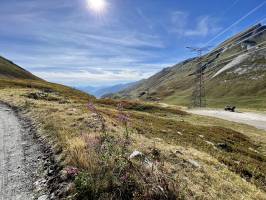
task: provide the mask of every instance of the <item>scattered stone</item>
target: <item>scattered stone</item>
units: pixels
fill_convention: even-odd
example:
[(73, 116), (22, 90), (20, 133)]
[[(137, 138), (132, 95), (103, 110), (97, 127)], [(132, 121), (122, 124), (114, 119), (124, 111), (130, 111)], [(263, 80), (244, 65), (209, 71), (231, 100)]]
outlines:
[(203, 135), (199, 135), (200, 138), (204, 138), (204, 136)]
[(258, 151), (250, 147), (248, 148), (251, 152), (252, 151), (256, 153), (260, 153)]
[(213, 142), (207, 141), (205, 141), (206, 143), (210, 145), (215, 146)]
[(38, 200), (48, 200), (49, 199), (48, 195), (43, 195), (39, 197)]
[(135, 159), (133, 158), (140, 159), (144, 165), (148, 168), (152, 168), (153, 167), (153, 163), (141, 152), (136, 150), (129, 156), (129, 159)]
[(179, 134), (180, 136), (184, 135), (179, 131), (176, 133)]
[(63, 181), (67, 181), (68, 179), (68, 175), (66, 170), (62, 170), (60, 174), (60, 179)]
[(192, 166), (196, 168), (200, 168), (201, 166), (197, 161), (190, 159), (188, 161)]
[(129, 157), (129, 159), (138, 158), (139, 158), (143, 157), (143, 153), (139, 151), (135, 150)]

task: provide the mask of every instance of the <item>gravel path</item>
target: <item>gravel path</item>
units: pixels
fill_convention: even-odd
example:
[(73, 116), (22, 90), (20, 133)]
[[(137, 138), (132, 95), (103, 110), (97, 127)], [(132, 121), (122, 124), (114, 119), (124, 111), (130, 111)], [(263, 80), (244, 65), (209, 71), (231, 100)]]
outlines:
[(230, 121), (246, 124), (253, 126), (259, 129), (266, 130), (266, 116), (265, 114), (261, 114), (246, 112), (241, 113), (235, 112), (231, 112), (220, 110), (207, 110), (202, 109), (198, 110), (188, 110), (188, 112), (195, 114), (209, 116), (224, 119)]
[(0, 103), (0, 200), (27, 200), (34, 199), (33, 190), (37, 172), (38, 166), (41, 160), (41, 151), (38, 144), (34, 141), (33, 136), (32, 129), (30, 124), (18, 118), (12, 109)]

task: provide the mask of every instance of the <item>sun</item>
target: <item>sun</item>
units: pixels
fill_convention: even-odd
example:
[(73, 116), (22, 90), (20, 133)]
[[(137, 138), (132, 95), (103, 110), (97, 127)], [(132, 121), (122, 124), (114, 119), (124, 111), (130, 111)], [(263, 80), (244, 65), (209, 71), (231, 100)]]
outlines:
[(104, 11), (107, 5), (106, 0), (87, 0), (88, 4), (89, 7), (92, 11), (97, 12), (99, 13)]

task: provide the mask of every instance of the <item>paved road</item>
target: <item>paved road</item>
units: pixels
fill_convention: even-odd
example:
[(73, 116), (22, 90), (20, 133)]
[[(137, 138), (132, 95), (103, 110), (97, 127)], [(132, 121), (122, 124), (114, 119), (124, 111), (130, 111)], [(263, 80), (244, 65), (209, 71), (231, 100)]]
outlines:
[(200, 109), (198, 110), (188, 110), (188, 112), (195, 114), (203, 115), (208, 116), (224, 119), (230, 121), (246, 124), (256, 127), (256, 128), (266, 130), (266, 116), (265, 114), (261, 114), (246, 112), (241, 113), (235, 112), (231, 112), (220, 110), (208, 110)]
[(0, 104), (0, 200), (29, 200), (34, 198), (33, 191), (33, 183), (36, 177), (38, 165), (40, 159), (41, 152), (37, 144), (34, 144), (33, 138), (30, 125), (26, 123), (19, 120), (11, 109), (4, 105)]

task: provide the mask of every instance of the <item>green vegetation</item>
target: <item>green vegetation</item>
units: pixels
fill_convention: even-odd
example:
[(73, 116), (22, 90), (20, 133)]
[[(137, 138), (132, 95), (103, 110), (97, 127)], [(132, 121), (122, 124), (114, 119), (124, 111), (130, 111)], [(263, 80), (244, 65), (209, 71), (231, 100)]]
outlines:
[[(207, 103), (209, 107), (218, 107), (222, 108), (226, 105), (234, 104), (239, 108), (247, 108), (259, 110), (266, 110), (266, 64), (265, 49), (253, 51), (250, 50), (247, 59), (243, 60), (238, 64), (215, 77), (213, 77), (217, 72), (238, 56), (248, 52), (240, 44), (230, 47), (229, 43), (237, 43), (240, 36), (232, 38), (201, 58), (202, 65), (210, 62), (205, 71), (205, 79)], [(192, 92), (195, 86), (195, 76), (191, 76), (196, 70), (198, 66), (198, 59), (191, 59), (180, 63), (172, 67), (165, 69), (140, 83), (134, 88), (128, 89), (113, 95), (112, 98), (121, 99), (138, 99), (148, 101), (157, 101), (164, 102), (169, 104), (187, 106), (188, 108), (191, 104), (191, 98)], [(252, 38), (252, 40), (258, 43), (265, 42), (266, 30), (262, 35)], [(260, 48), (266, 48), (265, 44), (257, 46)], [(215, 57), (219, 52), (219, 57)], [(247, 31), (252, 31), (252, 29)]]
[(41, 79), (37, 77), (20, 67), (15, 64), (12, 62), (0, 56), (0, 78), (3, 77), (13, 78), (24, 79), (40, 80)]
[[(68, 175), (67, 180), (71, 181), (74, 185), (68, 198), (73, 199), (191, 199), (240, 199), (266, 199), (266, 176), (265, 172), (266, 166), (266, 142), (265, 137), (261, 136), (262, 132), (224, 121), (213, 120), (188, 114), (176, 107), (165, 107), (158, 103), (149, 103), (140, 101), (112, 100), (108, 99), (98, 100), (91, 96), (68, 87), (39, 80), (14, 79), (0, 78), (0, 100), (19, 107), (27, 112), (28, 116), (34, 119), (42, 135), (52, 144), (54, 152), (58, 154), (58, 161), (62, 168), (62, 172)], [(134, 151), (140, 152), (139, 156), (130, 157)], [(184, 84), (185, 91), (190, 91)]]

